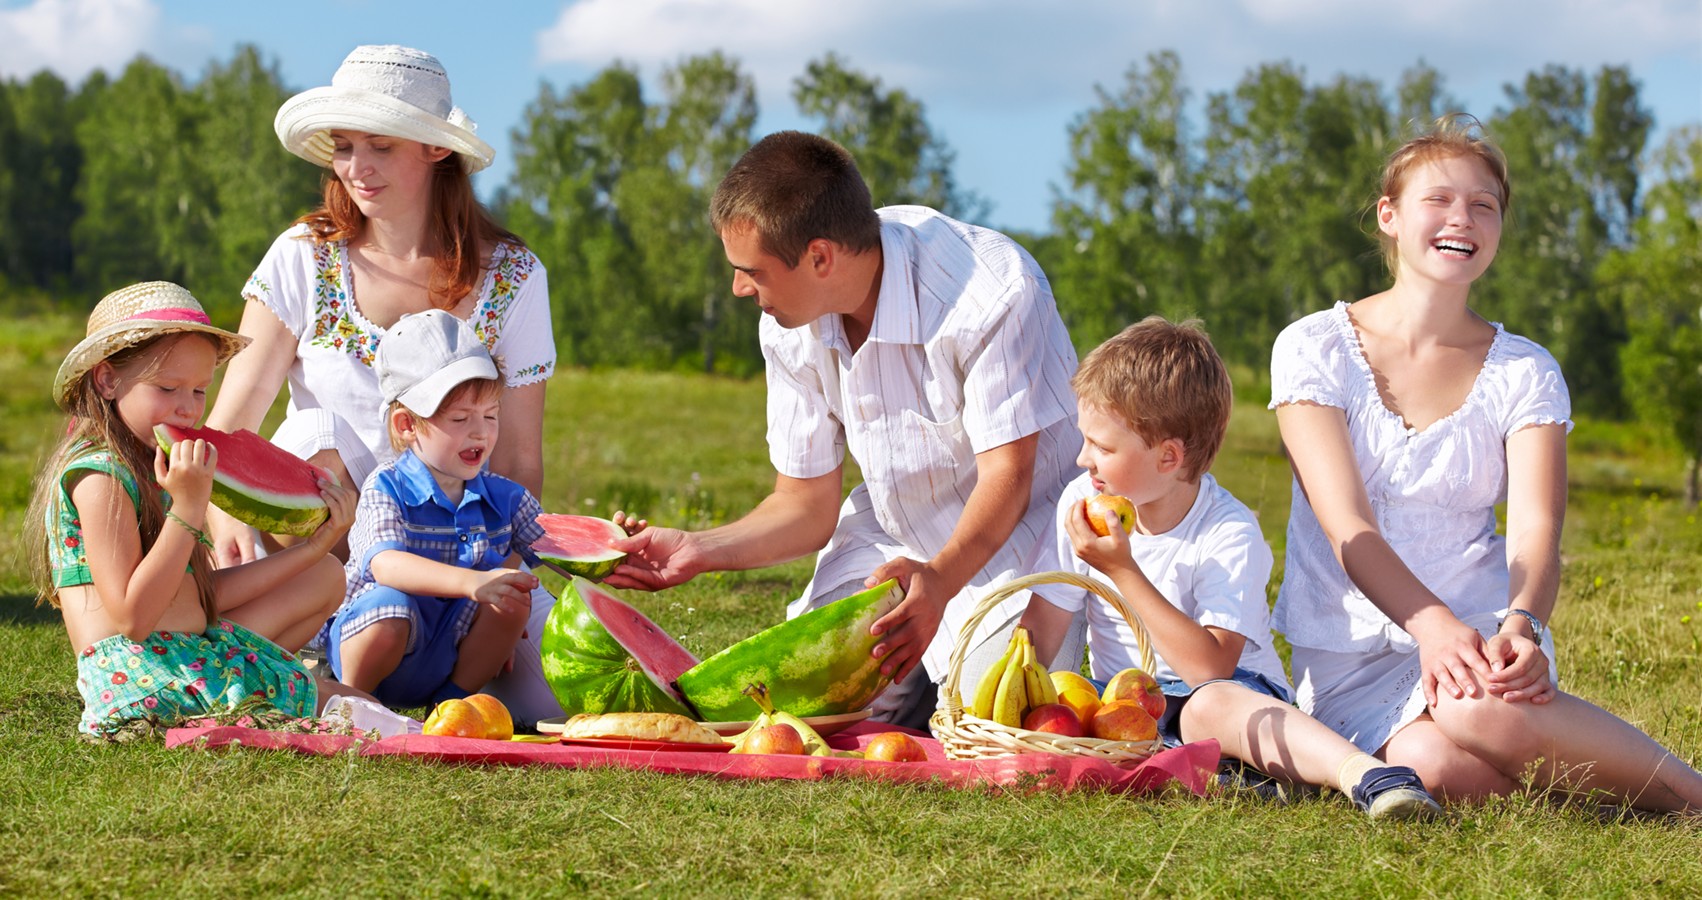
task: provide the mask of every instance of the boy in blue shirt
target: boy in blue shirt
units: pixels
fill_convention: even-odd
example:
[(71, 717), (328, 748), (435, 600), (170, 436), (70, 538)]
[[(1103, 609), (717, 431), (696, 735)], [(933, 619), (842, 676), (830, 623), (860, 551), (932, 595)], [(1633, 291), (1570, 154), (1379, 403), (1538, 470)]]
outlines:
[(399, 318), (380, 343), (375, 360), (390, 438), (400, 457), (372, 473), (364, 486), (350, 537), (345, 601), (323, 631), (331, 667), (338, 679), (396, 707), (424, 706), (476, 692), (507, 665), (526, 626), (536, 577), (515, 567), (522, 560), (536, 564), (528, 548), (543, 532), (535, 521), (541, 505), (523, 486), (485, 470), (498, 436), (503, 380), (494, 359), (465, 323), (441, 309)]
[[(1440, 810), (1411, 768), (1386, 765), (1291, 705), (1289, 682), (1272, 642), (1266, 586), (1274, 560), (1253, 513), (1207, 473), (1225, 435), (1232, 403), (1230, 376), (1208, 338), (1194, 323), (1173, 324), (1155, 316), (1129, 327), (1088, 354), (1073, 379), (1083, 446), (1077, 461), (1086, 471), (1063, 490), (1055, 534), (1037, 545), (1030, 571), (1067, 570), (1115, 587), (1149, 631), (1166, 708), (1157, 725), (1166, 746), (1207, 739), (1217, 739), (1224, 754), (1283, 781), (1324, 785), (1340, 789), (1373, 818), (1407, 819), (1432, 815)], [(1040, 659), (1053, 658), (1074, 615), (1086, 608), (1093, 677), (1102, 683), (1124, 668), (1137, 667), (1137, 638), (1118, 613), (1083, 589), (1061, 584), (1037, 585), (1024, 618)], [(1116, 521), (1102, 538), (1089, 526), (1084, 502), (1098, 493), (1121, 495), (1134, 505), (1134, 527), (1126, 534)]]

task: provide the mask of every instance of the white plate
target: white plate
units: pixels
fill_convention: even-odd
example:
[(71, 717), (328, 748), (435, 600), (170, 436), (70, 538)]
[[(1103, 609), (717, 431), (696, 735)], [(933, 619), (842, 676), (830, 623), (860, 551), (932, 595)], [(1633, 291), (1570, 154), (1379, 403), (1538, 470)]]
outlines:
[[(872, 710), (864, 709), (849, 713), (826, 716), (805, 717), (803, 721), (820, 734), (826, 736), (837, 732), (869, 717)], [(719, 734), (725, 736), (737, 735), (747, 729), (752, 724), (749, 720), (742, 722), (707, 722), (699, 723)], [(563, 731), (567, 717), (553, 717), (540, 720), (536, 727), (539, 732), (545, 734), (559, 734)]]

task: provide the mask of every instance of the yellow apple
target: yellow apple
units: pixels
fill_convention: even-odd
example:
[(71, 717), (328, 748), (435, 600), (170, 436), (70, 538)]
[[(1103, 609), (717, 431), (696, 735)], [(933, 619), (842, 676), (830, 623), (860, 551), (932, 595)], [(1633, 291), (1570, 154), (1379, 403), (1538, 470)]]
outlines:
[(1118, 495), (1100, 494), (1086, 500), (1086, 516), (1091, 529), (1099, 536), (1107, 536), (1110, 532), (1110, 522), (1114, 519), (1120, 523), (1122, 531), (1126, 534), (1133, 530), (1135, 522), (1135, 510), (1133, 504), (1127, 499)]

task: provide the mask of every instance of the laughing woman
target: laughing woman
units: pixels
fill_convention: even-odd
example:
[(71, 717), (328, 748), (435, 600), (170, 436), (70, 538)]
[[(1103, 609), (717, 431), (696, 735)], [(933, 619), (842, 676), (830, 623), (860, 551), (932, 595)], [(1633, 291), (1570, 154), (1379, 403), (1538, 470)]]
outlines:
[[(502, 399), (504, 431), (489, 468), (542, 495), (541, 433), (546, 383), (555, 363), (545, 270), (521, 239), (499, 226), (474, 196), (469, 176), (489, 165), (495, 153), (451, 99), (448, 77), (437, 59), (416, 49), (389, 45), (356, 47), (340, 66), (329, 85), (300, 93), (281, 106), (274, 123), (278, 137), (290, 152), (327, 169), (322, 204), (278, 237), (243, 290), (246, 304), (239, 331), (252, 342), (230, 364), (207, 424), (224, 430), (258, 429), (282, 385), (289, 384), (288, 412), (273, 441), (337, 474), (356, 489), (375, 468), (395, 456), (386, 436), (373, 358), (389, 327), (406, 314), (440, 308), (467, 322), (509, 373)], [(541, 673), (537, 647), (552, 600), (541, 590), (535, 593), (528, 639), (517, 649), (513, 672), (490, 685), (521, 720), (560, 714)], [(216, 512), (210, 522), (218, 562), (227, 566), (253, 557), (254, 534)]]

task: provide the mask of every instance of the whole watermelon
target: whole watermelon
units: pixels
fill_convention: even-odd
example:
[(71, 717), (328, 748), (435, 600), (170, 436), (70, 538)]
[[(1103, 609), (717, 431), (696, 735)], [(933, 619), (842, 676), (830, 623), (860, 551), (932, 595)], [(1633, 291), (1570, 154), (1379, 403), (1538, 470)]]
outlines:
[(750, 683), (764, 683), (775, 708), (802, 717), (842, 714), (866, 708), (890, 683), (890, 677), (880, 674), (881, 661), (869, 655), (881, 638), (869, 634), (869, 627), (903, 600), (903, 593), (894, 579), (834, 602), (760, 632), (712, 656), (677, 676), (676, 686), (705, 721), (742, 721), (755, 718), (757, 711), (751, 700), (741, 692)]
[(698, 660), (640, 612), (584, 578), (575, 576), (564, 588), (548, 620), (541, 644), (543, 674), (566, 714), (642, 711), (666, 712), (691, 715), (671, 683)]

